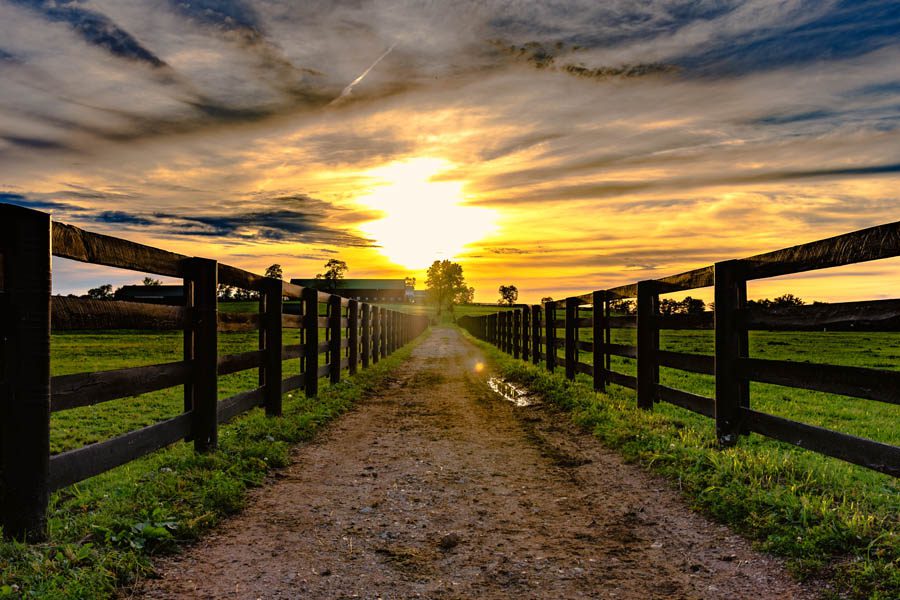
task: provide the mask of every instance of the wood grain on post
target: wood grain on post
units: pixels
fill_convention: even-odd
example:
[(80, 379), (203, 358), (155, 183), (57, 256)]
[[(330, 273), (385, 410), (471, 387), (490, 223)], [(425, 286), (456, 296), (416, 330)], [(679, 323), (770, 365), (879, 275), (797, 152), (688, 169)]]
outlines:
[(749, 407), (748, 387), (738, 376), (738, 364), (741, 358), (746, 352), (744, 338), (738, 323), (738, 312), (744, 308), (746, 297), (746, 281), (740, 274), (738, 261), (726, 261), (715, 264), (715, 387), (716, 391), (715, 406), (716, 433), (719, 444), (723, 446), (734, 446), (743, 427), (742, 407)]
[(512, 354), (515, 359), (518, 359), (520, 354), (521, 336), (521, 312), (517, 309), (510, 311), (511, 315), (510, 317), (512, 322), (511, 331), (511, 347)]
[(605, 291), (594, 291), (592, 294), (592, 336), (593, 340), (592, 359), (592, 371), (593, 387), (595, 391), (606, 391), (606, 381), (604, 373), (604, 353), (606, 324), (605, 295)]
[(381, 350), (381, 317), (380, 315), (381, 309), (377, 306), (372, 305), (371, 308), (372, 332), (372, 363), (374, 364), (379, 362)]
[(371, 332), (370, 305), (364, 302), (361, 306), (361, 327), (362, 331), (361, 352), (361, 361), (363, 370), (368, 368), (371, 354)]
[(333, 295), (329, 297), (328, 306), (328, 326), (329, 348), (328, 352), (329, 360), (329, 374), (331, 383), (335, 384), (340, 381), (341, 361), (341, 315), (342, 309), (340, 296)]
[(657, 386), (659, 382), (659, 329), (656, 320), (659, 310), (658, 288), (655, 281), (647, 280), (637, 283), (637, 404), (639, 408), (648, 410), (652, 409), (657, 395)]
[(548, 371), (553, 372), (556, 366), (556, 301), (548, 301), (544, 306), (545, 317), (544, 321), (545, 337), (544, 351), (545, 355), (545, 363)]
[(283, 341), (282, 318), (283, 310), (282, 281), (274, 279), (265, 282), (262, 296), (264, 303), (264, 321), (261, 330), (264, 334), (264, 350), (265, 354), (264, 367), (264, 400), (266, 415), (271, 416), (282, 416), (282, 351)]
[(355, 300), (350, 300), (348, 307), (348, 360), (349, 364), (348, 371), (351, 376), (357, 373), (359, 353), (359, 303)]
[(305, 394), (309, 399), (318, 395), (318, 355), (319, 335), (318, 312), (318, 291), (313, 288), (303, 288), (302, 299), (304, 307), (304, 358)]
[(388, 310), (383, 307), (379, 309), (380, 328), (379, 329), (380, 333), (379, 337), (380, 347), (379, 351), (381, 359), (387, 357), (387, 345), (389, 333), (388, 318)]
[(193, 352), (194, 368), (192, 408), (192, 434), (195, 450), (199, 452), (205, 452), (215, 449), (217, 445), (218, 406), (217, 339), (217, 279), (218, 269), (216, 260), (201, 258), (192, 258), (186, 262), (193, 281), (193, 305), (192, 314), (194, 346)]
[(526, 362), (530, 361), (531, 341), (531, 337), (530, 333), (531, 329), (530, 308), (529, 306), (523, 306), (522, 311), (522, 330), (522, 341), (521, 358)]
[(2, 467), (2, 502), (0, 514), (4, 535), (9, 538), (39, 541), (46, 538), (49, 494), (50, 363), (51, 227), (49, 214), (3, 204), (0, 208), (0, 252), (2, 260), (0, 267), (0, 308), (2, 323), (2, 381), (0, 401), (0, 463)]
[(565, 373), (567, 379), (574, 380), (576, 374), (578, 358), (578, 351), (577, 347), (578, 339), (578, 307), (580, 303), (579, 299), (575, 298), (567, 298), (565, 302)]

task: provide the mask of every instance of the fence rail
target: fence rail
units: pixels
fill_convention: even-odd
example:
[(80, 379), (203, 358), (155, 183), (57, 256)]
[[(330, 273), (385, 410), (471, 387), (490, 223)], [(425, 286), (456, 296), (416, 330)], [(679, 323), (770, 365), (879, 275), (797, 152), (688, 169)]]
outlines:
[[(281, 416), (283, 393), (301, 388), (309, 398), (317, 395), (319, 379), (327, 376), (333, 384), (384, 357), (421, 334), (428, 325), (426, 317), (402, 313), (272, 279), (205, 258), (191, 257), (51, 221), (49, 214), (0, 203), (0, 321), (2, 325), (0, 400), (0, 467), (2, 471), (0, 517), (5, 536), (41, 540), (46, 534), (46, 516), (50, 492), (107, 471), (180, 440), (193, 440), (196, 451), (209, 451), (217, 446), (218, 425), (255, 407), (264, 407), (268, 416)], [(61, 301), (58, 308), (84, 316), (90, 310), (108, 310), (116, 319), (139, 318), (145, 323), (158, 319), (184, 331), (183, 360), (172, 363), (50, 377), (51, 293), (51, 255), (78, 261), (182, 279), (185, 287), (185, 306), (169, 307), (116, 302), (83, 304)], [(50, 413), (128, 397), (175, 386), (184, 386), (184, 411), (168, 419), (104, 441), (50, 456)], [(258, 313), (217, 313), (217, 284), (229, 285), (259, 293)], [(218, 399), (218, 376), (259, 368), (259, 386), (222, 400)], [(219, 332), (259, 331), (258, 350), (220, 356), (216, 345)], [(302, 301), (299, 314), (286, 314), (283, 298)], [(284, 377), (283, 360), (300, 359), (296, 373)], [(285, 330), (295, 336), (285, 344)]]
[[(749, 383), (754, 381), (854, 397), (877, 402), (900, 404), (900, 371), (754, 358), (749, 356), (749, 330), (775, 330), (900, 331), (900, 299), (804, 306), (785, 309), (768, 309), (747, 305), (747, 281), (900, 256), (900, 221), (743, 259), (727, 261), (657, 280), (647, 280), (502, 313), (463, 317), (459, 323), (474, 336), (494, 344), (514, 357), (520, 344), (529, 343), (529, 352), (521, 357), (538, 365), (541, 359), (549, 371), (564, 366), (566, 378), (574, 379), (578, 373), (591, 376), (595, 390), (602, 391), (612, 384), (637, 390), (637, 406), (650, 410), (656, 402), (667, 402), (715, 419), (717, 440), (722, 447), (736, 444), (740, 436), (753, 432), (897, 477), (900, 476), (900, 447), (874, 441), (752, 410)], [(681, 315), (661, 315), (659, 295), (713, 286), (716, 312)], [(714, 354), (710, 356), (660, 349), (660, 330), (708, 329), (714, 331)], [(714, 376), (715, 397), (707, 397), (660, 384), (660, 367)], [(637, 308), (635, 316), (612, 315), (612, 304), (623, 299), (636, 299)], [(636, 361), (636, 376), (611, 370), (612, 355)], [(636, 345), (612, 343), (612, 329), (636, 329)], [(526, 339), (522, 331), (506, 324), (531, 319), (532, 327)], [(584, 329), (592, 331), (592, 342), (579, 340), (579, 332)], [(592, 364), (578, 362), (581, 351), (592, 354)], [(566, 308), (563, 321), (558, 318), (559, 306)]]

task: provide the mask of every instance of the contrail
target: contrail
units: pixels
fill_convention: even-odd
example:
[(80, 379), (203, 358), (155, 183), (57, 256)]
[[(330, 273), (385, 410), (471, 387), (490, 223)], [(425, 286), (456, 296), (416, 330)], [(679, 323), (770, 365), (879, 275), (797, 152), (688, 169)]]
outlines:
[(344, 88), (340, 95), (332, 101), (329, 105), (332, 105), (349, 95), (354, 87), (358, 84), (393, 50), (397, 43), (393, 44), (381, 55), (360, 75)]

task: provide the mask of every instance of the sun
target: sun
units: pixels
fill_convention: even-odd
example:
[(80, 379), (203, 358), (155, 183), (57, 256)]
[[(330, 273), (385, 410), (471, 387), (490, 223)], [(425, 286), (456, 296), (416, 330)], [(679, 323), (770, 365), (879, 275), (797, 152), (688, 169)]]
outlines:
[(360, 204), (383, 213), (383, 218), (361, 224), (359, 230), (377, 244), (381, 253), (391, 262), (411, 270), (425, 269), (435, 260), (455, 258), (470, 244), (484, 238), (496, 230), (496, 212), (489, 209), (466, 205), (461, 181), (436, 180), (436, 176), (449, 171), (455, 166), (447, 160), (423, 157), (395, 162), (368, 171), (364, 174), (373, 181), (373, 191), (356, 199)]

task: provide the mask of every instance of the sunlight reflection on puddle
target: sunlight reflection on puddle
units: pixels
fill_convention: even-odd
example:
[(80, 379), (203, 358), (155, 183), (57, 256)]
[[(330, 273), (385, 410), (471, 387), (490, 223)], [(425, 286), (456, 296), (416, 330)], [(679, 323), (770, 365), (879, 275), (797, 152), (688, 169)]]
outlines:
[(520, 407), (526, 407), (541, 403), (538, 399), (531, 395), (527, 390), (520, 388), (497, 377), (490, 377), (487, 382), (490, 388), (505, 399)]

